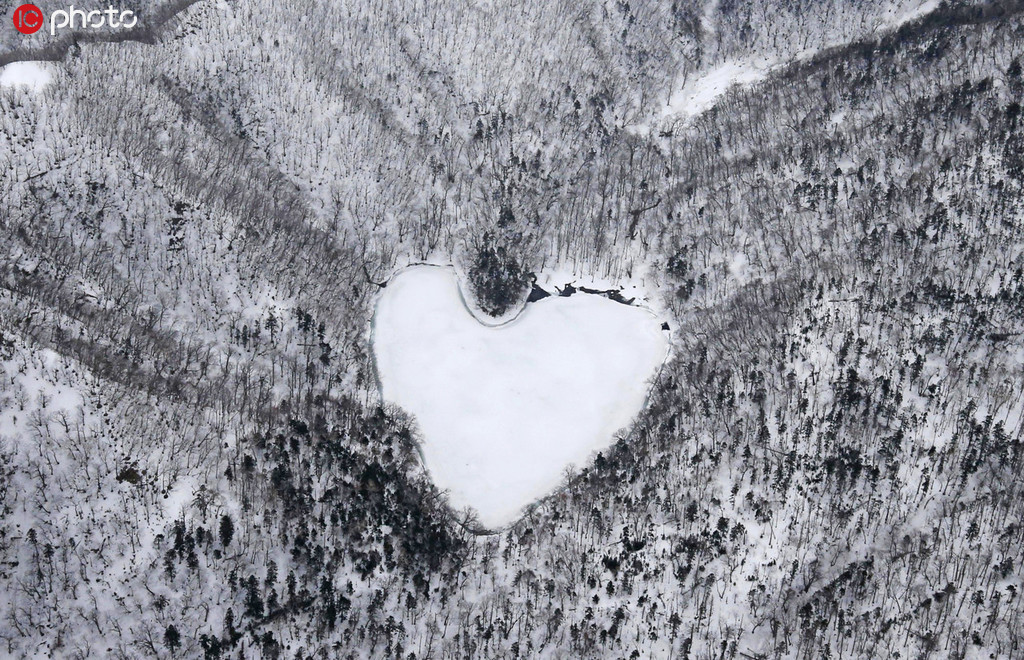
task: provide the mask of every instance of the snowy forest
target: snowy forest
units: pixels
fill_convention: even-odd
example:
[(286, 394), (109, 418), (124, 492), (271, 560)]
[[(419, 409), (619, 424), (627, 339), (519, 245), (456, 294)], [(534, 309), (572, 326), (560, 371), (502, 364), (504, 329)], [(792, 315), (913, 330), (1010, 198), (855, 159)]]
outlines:
[[(0, 656), (20, 658), (690, 658), (1024, 658), (1024, 235), (1024, 3), (902, 0), (658, 1), (202, 0), (140, 3), (137, 34), (21, 35), (10, 26), (17, 1), (1, 2), (0, 65), (41, 60), (44, 87), (0, 83)], [(504, 529), (483, 529), (472, 510), (454, 506), (421, 461), (418, 420), (382, 397), (370, 330), (375, 304), (397, 272), (418, 263), (455, 264), (477, 308), (498, 318), (521, 305), (546, 272), (604, 289), (631, 287), (671, 330), (671, 351), (635, 421)]]

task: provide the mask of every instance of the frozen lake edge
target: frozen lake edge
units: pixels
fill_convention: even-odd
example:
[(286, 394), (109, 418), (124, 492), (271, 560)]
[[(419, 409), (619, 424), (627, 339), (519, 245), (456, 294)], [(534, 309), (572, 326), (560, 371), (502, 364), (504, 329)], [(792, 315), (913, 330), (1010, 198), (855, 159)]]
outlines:
[(453, 267), (417, 264), (394, 274), (378, 298), (371, 325), (371, 339), (383, 401), (397, 405), (415, 418), (424, 465), (436, 485), (449, 493), (450, 503), (458, 512), (470, 507), (477, 512), (479, 524), (490, 531), (502, 528), (520, 518), (523, 508), (558, 488), (568, 467), (589, 465), (595, 453), (611, 445), (619, 431), (629, 426), (646, 402), (652, 380), (668, 356), (669, 344), (660, 319), (643, 307), (625, 304), (592, 293), (556, 294), (524, 305), (514, 317), (497, 325), (483, 325), (466, 300)]

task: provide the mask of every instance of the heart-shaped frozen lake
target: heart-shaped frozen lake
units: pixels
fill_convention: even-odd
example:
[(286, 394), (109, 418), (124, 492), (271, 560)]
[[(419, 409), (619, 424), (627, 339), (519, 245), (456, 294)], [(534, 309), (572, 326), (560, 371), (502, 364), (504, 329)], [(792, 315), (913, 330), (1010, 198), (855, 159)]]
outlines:
[(495, 328), (480, 323), (465, 306), (453, 269), (418, 265), (401, 272), (387, 286), (375, 310), (373, 340), (383, 397), (415, 416), (422, 436), (422, 455), (435, 484), (448, 491), (454, 508), (473, 507), (485, 528), (496, 529), (516, 519), (524, 506), (558, 486), (568, 465), (584, 465), (594, 452), (611, 444), (615, 432), (628, 425), (644, 403), (651, 378), (667, 355), (667, 338), (652, 313), (598, 296), (578, 293), (570, 297), (550, 297), (527, 305), (514, 321)]

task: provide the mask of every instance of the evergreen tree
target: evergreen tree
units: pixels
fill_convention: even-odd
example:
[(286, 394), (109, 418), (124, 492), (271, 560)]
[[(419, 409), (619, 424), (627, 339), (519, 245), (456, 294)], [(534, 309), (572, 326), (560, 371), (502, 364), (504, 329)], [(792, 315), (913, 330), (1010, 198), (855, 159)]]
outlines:
[(227, 547), (232, 541), (234, 533), (234, 525), (230, 515), (224, 514), (221, 519), (219, 529), (220, 539), (222, 546)]

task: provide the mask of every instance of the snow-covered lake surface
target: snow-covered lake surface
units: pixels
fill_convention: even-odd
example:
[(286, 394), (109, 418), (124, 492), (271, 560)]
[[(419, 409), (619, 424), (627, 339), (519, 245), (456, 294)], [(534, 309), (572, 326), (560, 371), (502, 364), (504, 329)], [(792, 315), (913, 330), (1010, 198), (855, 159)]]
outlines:
[(13, 87), (25, 87), (34, 92), (41, 92), (49, 83), (52, 76), (46, 65), (38, 62), (16, 62), (0, 67), (0, 88)]
[(527, 305), (518, 318), (497, 328), (481, 324), (467, 309), (452, 268), (415, 265), (398, 274), (386, 287), (375, 312), (373, 342), (384, 400), (397, 404), (415, 417), (422, 437), (422, 455), (435, 484), (448, 491), (454, 508), (473, 507), (485, 528), (496, 529), (517, 519), (523, 507), (561, 484), (566, 466), (584, 467), (594, 452), (610, 445), (615, 432), (629, 425), (644, 404), (651, 379), (667, 356), (668, 340), (659, 322), (649, 311), (580, 292), (570, 297), (550, 297)]

